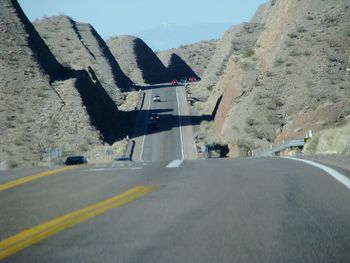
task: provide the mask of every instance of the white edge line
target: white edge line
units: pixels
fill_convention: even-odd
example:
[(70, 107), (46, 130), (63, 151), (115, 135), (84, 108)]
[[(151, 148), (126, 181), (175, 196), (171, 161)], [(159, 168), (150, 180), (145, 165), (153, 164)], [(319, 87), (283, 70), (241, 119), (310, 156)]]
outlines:
[(316, 167), (323, 170), (329, 174), (335, 179), (339, 182), (341, 183), (349, 189), (350, 189), (350, 179), (344, 175), (329, 167), (312, 161), (301, 159), (288, 157), (284, 157), (284, 158), (293, 160), (303, 162)]
[(82, 170), (82, 172), (97, 172), (106, 171), (123, 170), (140, 170), (144, 167), (116, 167), (112, 168), (100, 168), (90, 169)]
[(178, 85), (176, 88), (176, 95), (178, 110), (179, 125), (180, 131), (181, 150), (181, 156), (182, 154), (181, 158), (183, 158), (180, 160), (184, 160), (184, 151), (183, 136), (182, 131), (181, 114), (179, 102), (178, 93)]
[(140, 154), (139, 158), (141, 162), (143, 161), (142, 157), (144, 149), (144, 145), (147, 131), (147, 123), (150, 109), (151, 105), (152, 93), (153, 89), (151, 89), (149, 100), (149, 103), (146, 116), (145, 125), (144, 134), (141, 147)]
[(177, 168), (182, 164), (183, 160), (173, 160), (173, 161), (169, 163), (166, 167), (167, 168)]

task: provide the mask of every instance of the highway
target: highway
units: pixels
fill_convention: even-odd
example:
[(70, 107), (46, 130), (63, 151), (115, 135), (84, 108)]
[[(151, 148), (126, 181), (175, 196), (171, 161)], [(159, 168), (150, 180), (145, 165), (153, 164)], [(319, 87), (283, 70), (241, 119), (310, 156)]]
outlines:
[[(251, 159), (183, 161), (177, 168), (167, 168), (168, 162), (148, 162), (118, 163), (102, 166), (86, 166), (52, 175), (0, 192), (1, 208), (0, 223), (1, 227), (0, 240), (0, 256), (11, 251), (11, 237), (20, 234), (17, 238), (24, 248), (5, 258), (3, 262), (350, 262), (350, 205), (350, 193), (348, 189), (318, 168), (291, 160), (275, 158)], [(37, 234), (27, 236), (22, 232), (33, 231), (34, 226), (40, 226), (52, 220), (59, 222), (62, 216), (127, 192), (136, 187), (152, 187), (139, 196), (129, 195), (130, 199), (120, 205), (117, 199), (116, 208), (103, 204), (106, 210), (101, 214), (93, 214), (84, 221), (81, 215), (72, 215), (74, 226), (68, 219), (59, 225), (58, 233), (41, 232), (43, 239), (37, 242)], [(46, 230), (44, 225), (39, 231)], [(22, 242), (21, 235), (26, 238)]]
[[(145, 97), (139, 115), (139, 117), (135, 125), (133, 138), (136, 143), (135, 149), (133, 153), (132, 159), (136, 161), (165, 161), (189, 159), (197, 159), (197, 154), (194, 145), (194, 138), (186, 96), (185, 86), (173, 86), (164, 84), (162, 85), (154, 86), (144, 90)], [(152, 113), (157, 113), (161, 116), (157, 129), (151, 130), (147, 127), (147, 116)], [(161, 102), (153, 102), (153, 96), (160, 95)]]
[[(145, 99), (137, 121), (132, 139), (136, 141), (134, 153), (134, 162), (117, 162), (106, 164), (77, 166), (66, 169), (46, 171), (42, 169), (0, 171), (0, 261), (5, 263), (20, 262), (32, 263), (51, 262), (140, 262), (144, 263), (185, 262), (267, 262), (350, 262), (350, 172), (342, 169), (341, 174), (333, 174), (311, 164), (291, 159), (263, 157), (251, 158), (197, 160), (193, 145), (192, 128), (188, 119), (189, 115), (183, 87), (176, 88), (165, 85), (144, 90)], [(147, 114), (156, 110), (161, 116), (158, 130), (150, 132), (145, 128)], [(163, 101), (155, 104), (149, 100), (158, 93)]]

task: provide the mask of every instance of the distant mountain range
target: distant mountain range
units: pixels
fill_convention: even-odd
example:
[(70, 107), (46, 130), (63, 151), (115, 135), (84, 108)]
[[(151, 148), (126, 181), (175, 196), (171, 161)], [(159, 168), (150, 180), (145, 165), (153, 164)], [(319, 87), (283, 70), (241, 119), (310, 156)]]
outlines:
[(134, 33), (134, 34), (142, 39), (155, 51), (165, 50), (177, 47), (181, 45), (190, 44), (199, 41), (204, 40), (208, 40), (217, 38), (221, 38), (223, 34), (231, 25), (227, 23), (200, 23), (198, 24), (179, 25), (177, 24), (164, 24), (158, 27), (148, 30), (140, 32)]

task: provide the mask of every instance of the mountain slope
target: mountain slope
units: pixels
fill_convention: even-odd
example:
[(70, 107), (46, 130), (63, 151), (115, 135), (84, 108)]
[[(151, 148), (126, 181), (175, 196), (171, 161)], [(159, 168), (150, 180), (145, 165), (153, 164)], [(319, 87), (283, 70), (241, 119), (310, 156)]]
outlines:
[[(350, 2), (343, 0), (327, 1), (307, 0), (301, 1), (275, 0), (263, 5), (248, 25), (257, 24), (259, 29), (250, 41), (243, 41), (249, 34), (243, 34), (235, 27), (228, 31), (218, 45), (217, 50), (208, 67), (202, 82), (193, 89), (194, 94), (202, 94), (205, 102), (197, 104), (197, 108), (204, 108), (207, 113), (215, 112), (215, 120), (216, 140), (229, 144), (231, 148), (231, 156), (239, 154), (240, 150), (247, 151), (279, 142), (284, 139), (303, 138), (305, 133), (309, 130), (317, 131), (340, 124), (350, 113), (350, 94), (348, 89), (350, 77), (346, 70), (349, 66), (350, 18)], [(235, 47), (236, 43), (242, 46), (236, 52)]]
[(107, 45), (125, 73), (134, 83), (139, 84), (154, 84), (161, 83), (170, 82), (171, 78), (171, 75), (166, 67), (162, 63), (152, 50), (140, 39), (132, 36), (119, 36), (111, 39), (107, 41)]
[[(174, 54), (178, 55), (181, 59), (185, 61), (188, 66), (195, 72), (197, 76), (202, 77), (205, 70), (207, 66), (215, 51), (218, 40), (211, 40), (207, 41), (202, 41), (187, 45), (183, 45), (179, 47), (163, 51), (158, 51), (157, 54), (161, 61), (163, 57), (167, 57), (174, 53)], [(162, 63), (166, 64), (166, 60)]]
[(177, 55), (173, 53), (169, 54), (167, 53), (160, 54), (158, 54), (158, 56), (162, 62), (168, 69), (173, 79), (177, 79), (180, 80), (182, 76), (188, 78), (192, 76), (196, 78), (196, 79), (200, 79), (199, 78), (195, 72), (189, 67), (184, 60), (183, 60)]
[(52, 147), (60, 147), (65, 154), (83, 152), (87, 151), (92, 147), (107, 142), (112, 143), (115, 139), (114, 135), (109, 133), (115, 129), (117, 121), (118, 113), (116, 106), (100, 86), (92, 82), (87, 72), (69, 70), (61, 66), (27, 18), (18, 4), (16, 0), (0, 0), (1, 7), (0, 12), (0, 84), (0, 123), (0, 168), (14, 167), (39, 164), (47, 159), (47, 148)]
[(118, 103), (120, 92), (131, 90), (132, 83), (121, 70), (117, 62), (111, 53), (106, 44), (90, 24), (78, 23), (66, 16), (58, 16), (43, 19), (33, 22), (36, 28), (59, 61), (63, 64), (75, 69), (88, 69), (92, 76), (95, 75), (112, 99)]

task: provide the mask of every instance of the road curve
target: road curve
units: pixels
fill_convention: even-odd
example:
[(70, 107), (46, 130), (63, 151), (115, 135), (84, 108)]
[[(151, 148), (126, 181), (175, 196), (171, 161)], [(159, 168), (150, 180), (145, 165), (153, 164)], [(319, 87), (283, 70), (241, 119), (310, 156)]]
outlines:
[(242, 159), (183, 161), (179, 167), (167, 168), (168, 162), (149, 162), (117, 163), (100, 166), (84, 166), (78, 169), (55, 174), (0, 192), (0, 227), (0, 240), (7, 240), (17, 234), (86, 207), (102, 203), (131, 191), (136, 187), (152, 187), (152, 191), (126, 203), (122, 206), (108, 209), (103, 214), (97, 215), (70, 227), (66, 228), (6, 258), (2, 262), (189, 262), (350, 262), (350, 191), (324, 171), (310, 165), (292, 160), (276, 158), (246, 158)]

